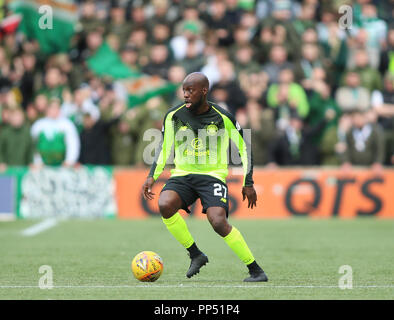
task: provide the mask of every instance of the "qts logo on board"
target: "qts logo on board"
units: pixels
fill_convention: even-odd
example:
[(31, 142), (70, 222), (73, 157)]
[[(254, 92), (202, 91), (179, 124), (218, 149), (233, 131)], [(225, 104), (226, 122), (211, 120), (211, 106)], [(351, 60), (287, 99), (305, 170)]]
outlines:
[[(257, 207), (252, 210), (247, 208), (247, 201), (243, 202), (241, 193), (243, 177), (240, 170), (231, 170), (227, 179), (230, 214), (234, 217), (251, 218), (285, 218), (293, 216), (326, 217), (335, 217), (350, 218), (360, 216), (374, 216), (384, 218), (394, 218), (394, 170), (385, 170), (378, 177), (368, 170), (356, 170), (346, 175), (339, 170), (300, 170), (296, 169), (266, 170), (256, 168), (253, 176), (258, 197)], [(156, 194), (154, 201), (144, 201), (141, 190), (148, 172), (134, 170), (119, 170), (114, 173), (116, 184), (118, 208), (118, 215), (122, 218), (142, 218), (159, 214), (157, 202), (161, 189), (169, 177), (168, 170), (156, 181), (152, 191)], [(204, 217), (200, 200), (197, 200), (195, 204), (190, 208), (191, 214), (197, 217)]]

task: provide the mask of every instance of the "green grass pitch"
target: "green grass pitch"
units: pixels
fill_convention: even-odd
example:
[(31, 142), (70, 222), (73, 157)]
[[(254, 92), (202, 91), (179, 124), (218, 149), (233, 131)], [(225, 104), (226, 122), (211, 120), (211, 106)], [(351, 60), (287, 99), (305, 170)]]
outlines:
[[(37, 221), (0, 222), (0, 299), (150, 299), (154, 300), (171, 299), (358, 299), (394, 299), (394, 221), (368, 218), (349, 220), (330, 219), (324, 220), (297, 218), (286, 220), (230, 220), (242, 233), (253, 253), (268, 275), (270, 282), (250, 284), (241, 281), (247, 276), (247, 269), (225, 243), (212, 229), (207, 221), (191, 218), (187, 219), (188, 226), (198, 245), (208, 256), (210, 261), (195, 278), (187, 279), (185, 275), (190, 261), (184, 249), (172, 237), (158, 217), (145, 220), (97, 220), (91, 221), (71, 220), (59, 222), (56, 226), (34, 236), (28, 237), (20, 235), (23, 230), (37, 223)], [(156, 251), (164, 259), (164, 270), (160, 279), (153, 283), (141, 283), (133, 277), (130, 267), (133, 256), (143, 250)], [(38, 285), (41, 275), (38, 268), (42, 265), (52, 266), (54, 289), (40, 289)], [(342, 275), (338, 272), (341, 265), (352, 266), (353, 288), (343, 290), (338, 287), (338, 281)]]

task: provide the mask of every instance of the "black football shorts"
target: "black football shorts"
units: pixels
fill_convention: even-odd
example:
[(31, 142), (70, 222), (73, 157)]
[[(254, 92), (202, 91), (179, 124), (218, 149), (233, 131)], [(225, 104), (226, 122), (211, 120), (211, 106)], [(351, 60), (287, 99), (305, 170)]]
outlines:
[(199, 197), (203, 208), (203, 213), (205, 213), (209, 207), (221, 207), (225, 208), (227, 217), (229, 208), (228, 201), (228, 190), (227, 185), (217, 178), (208, 175), (198, 174), (188, 174), (190, 175), (171, 177), (164, 186), (161, 192), (168, 190), (172, 190), (178, 193), (182, 200), (183, 204), (182, 210), (183, 209), (190, 214), (189, 208)]

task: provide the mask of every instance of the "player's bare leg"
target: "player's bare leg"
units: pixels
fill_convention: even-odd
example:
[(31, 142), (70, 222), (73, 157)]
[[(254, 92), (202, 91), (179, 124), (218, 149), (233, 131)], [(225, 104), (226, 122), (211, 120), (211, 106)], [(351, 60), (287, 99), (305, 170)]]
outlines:
[(234, 227), (229, 224), (226, 215), (226, 210), (221, 207), (211, 207), (207, 209), (207, 216), (210, 223), (213, 228), (225, 241), (228, 245), (237, 255), (242, 262), (247, 266), (249, 271), (250, 277), (243, 280), (246, 282), (255, 282), (268, 281), (268, 279), (262, 268), (258, 265), (254, 258), (243, 237), (239, 231)]
[(159, 201), (159, 208), (163, 221), (170, 232), (188, 251), (191, 259), (191, 263), (186, 275), (189, 278), (198, 273), (201, 267), (205, 265), (208, 261), (207, 256), (199, 250), (187, 227), (186, 223), (178, 211), (182, 208), (182, 200), (178, 194), (178, 193), (172, 190), (165, 190), (160, 194)]
[(160, 212), (163, 218), (168, 219), (170, 218), (181, 209), (182, 205), (182, 201), (178, 193), (172, 190), (166, 190), (161, 193), (159, 199), (158, 203)]

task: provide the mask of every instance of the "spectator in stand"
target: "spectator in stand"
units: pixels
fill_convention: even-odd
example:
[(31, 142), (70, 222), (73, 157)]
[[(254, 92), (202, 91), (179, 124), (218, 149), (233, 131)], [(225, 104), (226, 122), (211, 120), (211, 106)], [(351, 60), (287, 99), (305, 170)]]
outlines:
[(131, 45), (126, 45), (121, 50), (120, 55), (123, 63), (131, 69), (135, 71), (139, 71), (140, 67), (138, 62), (139, 54), (138, 56), (138, 51), (136, 47)]
[(253, 51), (255, 50), (251, 41), (250, 31), (245, 27), (238, 26), (234, 31), (234, 42), (231, 46), (228, 51), (229, 57), (234, 58), (236, 54), (236, 52), (239, 48), (247, 46), (250, 46)]
[(134, 165), (136, 161), (136, 152), (137, 142), (139, 131), (139, 125), (138, 120), (136, 116), (138, 112), (137, 108), (133, 108), (126, 111), (124, 115), (120, 117), (119, 122), (111, 127), (110, 132), (111, 132), (110, 143), (112, 164), (118, 166), (125, 166)]
[(343, 164), (344, 168), (349, 168), (353, 165), (362, 166), (372, 166), (374, 170), (380, 170), (384, 160), (385, 153), (384, 138), (382, 128), (378, 125), (370, 122), (368, 118), (368, 113), (375, 111), (366, 111), (357, 109), (352, 112), (352, 128), (347, 132), (346, 139), (347, 147), (344, 156), (344, 162)]
[(157, 44), (152, 47), (150, 55), (150, 61), (142, 69), (142, 71), (150, 75), (154, 75), (158, 76), (162, 78), (166, 78), (168, 70), (171, 64), (168, 49), (165, 45), (161, 44)]
[(175, 64), (169, 68), (167, 78), (168, 76), (168, 80), (173, 84), (176, 84), (178, 87), (175, 92), (176, 93), (168, 93), (170, 94), (164, 96), (164, 98), (169, 106), (181, 104), (184, 100), (182, 83), (185, 78), (187, 74), (183, 66)]
[(189, 42), (186, 49), (186, 53), (184, 58), (178, 62), (182, 67), (186, 70), (187, 74), (201, 70), (205, 63), (205, 57), (201, 54), (196, 42)]
[(218, 39), (218, 45), (223, 46), (229, 45), (233, 41), (232, 36), (232, 30), (233, 25), (231, 23), (230, 17), (226, 13), (226, 3), (221, 0), (214, 0), (210, 5), (209, 9), (209, 13), (206, 20), (206, 24), (210, 29), (214, 29), (217, 35)]
[(378, 17), (377, 12), (376, 6), (372, 3), (364, 3), (361, 7), (361, 15), (358, 16), (357, 10), (355, 16), (355, 25), (360, 27), (352, 28), (352, 32), (357, 36), (359, 32), (365, 32), (365, 38), (367, 39), (365, 43), (365, 48), (367, 51), (370, 58), (370, 64), (375, 68), (379, 67), (380, 50), (386, 46), (386, 40), (388, 27), (386, 22)]
[(171, 31), (168, 25), (164, 23), (155, 23), (152, 29), (151, 42), (154, 44), (163, 44), (167, 46), (169, 45), (170, 38), (171, 34)]
[(149, 58), (151, 45), (148, 41), (148, 33), (146, 29), (142, 27), (138, 27), (140, 28), (136, 28), (132, 29), (129, 37), (126, 44), (128, 46), (134, 46), (137, 51), (139, 56), (138, 59), (138, 65), (140, 65), (140, 67), (144, 66), (149, 62)]
[(293, 64), (288, 61), (287, 60), (287, 54), (286, 49), (282, 46), (277, 45), (277, 46), (272, 47), (272, 48), (270, 52), (270, 61), (266, 64), (263, 67), (263, 71), (267, 73), (268, 75), (270, 84), (274, 83), (278, 83), (278, 78), (281, 71), (285, 69), (291, 69), (293, 68)]
[(234, 66), (232, 62), (226, 60), (219, 63), (220, 78), (219, 82), (213, 85), (210, 93), (210, 97), (215, 101), (223, 102), (227, 106), (229, 111), (234, 115), (236, 115), (237, 111), (245, 107), (246, 103), (246, 99), (245, 94), (240, 87), (239, 83), (235, 76)]
[(70, 94), (64, 95), (64, 101), (61, 107), (61, 115), (71, 120), (74, 124), (79, 132), (81, 132), (83, 125), (83, 119), (85, 113), (93, 114), (93, 117), (98, 119), (100, 116), (100, 111), (98, 107), (93, 103), (91, 96), (91, 89), (88, 84), (85, 83), (80, 86), (80, 88), (74, 92), (74, 95)]
[(0, 76), (5, 79), (8, 79), (9, 76), (11, 71), (11, 63), (6, 51), (6, 50), (4, 47), (0, 46)]
[(289, 118), (290, 111), (293, 109), (297, 110), (297, 115), (303, 118), (307, 117), (309, 113), (309, 105), (306, 94), (303, 88), (294, 81), (294, 73), (289, 69), (283, 69), (279, 75), (279, 83), (271, 84), (268, 89), (267, 96), (267, 102), (268, 106), (274, 109), (276, 115), (275, 118), (277, 122), (277, 129), (283, 130), (287, 125)]
[(268, 78), (266, 74), (262, 72), (246, 73), (248, 72), (241, 72), (239, 76), (239, 80), (241, 89), (245, 94), (247, 100), (253, 100), (264, 106), (266, 105), (265, 100), (267, 90), (268, 82)]
[(336, 126), (339, 118), (341, 115), (341, 111), (339, 107), (331, 95), (331, 90), (328, 84), (324, 81), (325, 73), (323, 69), (318, 68), (314, 70), (314, 84), (309, 97), (308, 101), (310, 106), (310, 111), (307, 118), (307, 123), (312, 126), (318, 124), (325, 115), (326, 111), (329, 109), (333, 109), (336, 115), (335, 118), (328, 122), (325, 127), (320, 134), (318, 134), (312, 139), (316, 146), (320, 145), (322, 137), (327, 129), (328, 130), (331, 126)]
[(273, 46), (283, 46), (288, 54), (288, 60), (295, 60), (296, 57), (298, 57), (298, 51), (291, 47), (290, 41), (287, 41), (288, 36), (287, 33), (287, 29), (283, 26), (279, 24), (274, 26), (262, 26), (258, 36), (254, 38), (254, 42), (256, 47), (256, 58), (258, 62), (264, 65), (269, 62), (270, 51)]
[(219, 65), (221, 62), (230, 60), (229, 55), (226, 49), (222, 48), (218, 48), (218, 49), (211, 52), (207, 53), (206, 63), (201, 70), (202, 73), (208, 77), (210, 88), (220, 80), (221, 76), (220, 70), (219, 69)]
[(372, 95), (372, 107), (376, 112), (378, 116), (378, 122), (383, 129), (385, 137), (385, 145), (386, 153), (384, 163), (388, 165), (392, 164), (391, 159), (392, 154), (394, 154), (394, 73), (387, 73), (384, 79), (384, 87), (383, 91), (374, 91)]
[(88, 1), (84, 1), (81, 5), (81, 15), (80, 22), (82, 26), (82, 32), (85, 34), (89, 33), (89, 32), (94, 30), (101, 29), (101, 33), (102, 31), (103, 33), (105, 26), (101, 20), (97, 17), (97, 7), (95, 1), (91, 0), (86, 0)]
[(232, 26), (237, 25), (239, 24), (243, 10), (238, 4), (238, 0), (225, 0), (227, 8), (226, 11), (226, 16), (227, 18), (230, 22)]
[(174, 25), (174, 21), (177, 17), (177, 13), (175, 8), (171, 6), (170, 5), (171, 2), (167, 0), (152, 0), (151, 3), (152, 5), (151, 10), (153, 11), (146, 24), (152, 26), (154, 26), (156, 23), (168, 25), (172, 32), (172, 30)]
[(295, 72), (295, 77), (302, 85), (304, 89), (308, 92), (312, 88), (313, 84), (313, 70), (316, 68), (324, 68), (323, 63), (320, 57), (319, 53), (319, 49), (317, 45), (313, 44), (305, 44), (302, 49), (302, 56), (298, 63), (296, 64), (294, 74)]
[[(0, 108), (1, 108), (3, 112), (8, 113), (9, 109), (14, 109), (20, 106), (17, 100), (17, 92), (8, 79), (0, 79)], [(4, 120), (3, 118), (3, 122), (6, 122), (5, 118)], [(2, 122), (1, 119), (0, 118), (0, 123)]]
[(112, 50), (113, 51), (118, 53), (120, 50), (121, 45), (119, 37), (116, 34), (110, 33), (105, 36), (105, 41)]
[(131, 29), (131, 25), (126, 22), (126, 16), (125, 7), (120, 3), (114, 1), (110, 9), (109, 16), (109, 22), (106, 26), (106, 34), (112, 34), (117, 35), (121, 44), (125, 43), (130, 33)]
[(80, 134), (81, 148), (79, 159), (80, 164), (99, 165), (110, 165), (112, 160), (111, 159), (110, 142), (109, 135), (110, 137), (109, 131), (111, 127), (119, 122), (120, 118), (125, 110), (125, 105), (119, 101), (114, 105), (112, 117), (110, 120), (104, 120), (100, 119), (98, 114), (92, 111), (92, 109), (84, 111), (83, 122), (83, 128)]
[(76, 90), (81, 84), (84, 81), (86, 69), (87, 68), (82, 66), (77, 68), (71, 61), (68, 55), (64, 53), (59, 53), (61, 54), (53, 55), (48, 61), (48, 65), (58, 68), (61, 72), (66, 82), (71, 90)]
[(237, 76), (238, 78), (241, 72), (248, 73), (255, 73), (260, 71), (261, 69), (260, 65), (253, 59), (253, 55), (254, 53), (252, 48), (248, 45), (240, 47), (239, 47), (235, 53), (235, 57), (234, 62)]
[(28, 105), (28, 104), (32, 102), (34, 98), (34, 94), (36, 87), (35, 82), (37, 81), (38, 75), (36, 63), (36, 58), (34, 54), (28, 53), (24, 53), (21, 58), (22, 63), (23, 67), (23, 74), (20, 80), (19, 88), (22, 95), (22, 106), (25, 111)]
[(173, 53), (175, 60), (179, 61), (185, 58), (187, 50), (189, 44), (193, 44), (198, 53), (202, 54), (205, 46), (205, 42), (201, 39), (202, 33), (201, 28), (197, 22), (193, 21), (187, 21), (182, 24), (183, 28), (181, 33), (171, 38), (170, 43), (170, 47)]
[(276, 131), (274, 117), (274, 113), (272, 109), (268, 108), (263, 109), (261, 105), (256, 101), (252, 99), (247, 101), (246, 109), (248, 117), (248, 122), (245, 128), (250, 128), (251, 130), (253, 161), (255, 165), (266, 165), (268, 162), (268, 151), (270, 144), (276, 137)]
[(85, 39), (85, 43), (83, 47), (81, 48), (78, 59), (78, 64), (82, 66), (84, 66), (86, 60), (95, 54), (99, 48), (100, 48), (103, 43), (104, 39), (103, 37), (103, 33), (104, 32), (99, 29), (95, 29), (93, 30), (88, 32)]
[[(155, 150), (147, 148), (152, 142), (151, 140), (147, 140), (147, 137), (144, 138), (144, 134), (150, 129), (156, 129), (156, 133), (162, 130), (162, 120), (168, 110), (168, 107), (164, 100), (159, 97), (153, 97), (147, 101), (139, 108), (137, 116), (138, 126), (138, 132), (136, 132), (137, 138), (137, 144), (134, 152), (135, 160), (137, 166), (142, 166), (147, 163), (146, 158), (144, 157), (154, 156), (153, 152), (150, 155), (145, 154), (150, 151), (152, 152)], [(154, 159), (152, 157), (150, 160)]]
[(72, 166), (76, 164), (80, 153), (80, 142), (77, 131), (73, 123), (66, 118), (61, 116), (61, 101), (57, 98), (51, 98), (46, 111), (46, 116), (36, 121), (31, 128), (31, 134), (35, 144), (34, 164), (39, 166), (44, 165), (58, 166), (60, 165), (67, 166)]
[(248, 39), (250, 43), (257, 35), (258, 30), (259, 26), (259, 22), (255, 14), (250, 10), (244, 10), (241, 14), (239, 25), (241, 28), (245, 28), (248, 32)]
[(394, 74), (394, 26), (392, 26), (388, 32), (387, 42), (387, 46), (385, 46), (381, 52), (380, 59), (380, 63), (379, 70), (383, 76), (388, 70), (391, 74)]
[(150, 31), (150, 27), (152, 26), (147, 25), (147, 17), (145, 13), (145, 9), (143, 5), (141, 4), (134, 3), (126, 8), (130, 11), (128, 11), (126, 16), (131, 25), (130, 29), (142, 28), (146, 28)]
[[(254, 51), (256, 55), (256, 62), (261, 63), (259, 64), (264, 64), (268, 63), (269, 59), (268, 60), (270, 50), (271, 50), (273, 44), (274, 34), (272, 28), (268, 26), (264, 26), (266, 27), (261, 27), (258, 35), (259, 36), (254, 39), (255, 50)], [(282, 46), (284, 41), (280, 43)]]
[(272, 14), (262, 21), (262, 27), (270, 27), (276, 29), (278, 26), (285, 29), (286, 39), (288, 43), (290, 48), (294, 50), (299, 51), (300, 47), (300, 38), (295, 29), (292, 20), (292, 8), (294, 5), (294, 1), (288, 0), (283, 0), (281, 1), (273, 1), (272, 6)]
[(380, 74), (377, 69), (370, 66), (368, 54), (366, 50), (359, 50), (354, 54), (355, 63), (355, 67), (353, 71), (358, 73), (360, 77), (360, 82), (361, 86), (367, 89), (371, 92), (375, 90), (382, 90), (382, 79)]
[(45, 117), (46, 111), (48, 107), (49, 99), (44, 94), (40, 94), (35, 97), (34, 102), (34, 103), (29, 105), (27, 109), (27, 117), (30, 124), (32, 124), (37, 120), (42, 118)]
[(281, 3), (276, 3), (281, 1), (273, 0), (256, 0), (256, 16), (262, 20), (273, 15), (274, 12), (281, 9), (281, 10), (286, 11), (286, 15), (289, 19), (298, 15), (300, 11), (300, 5), (298, 1), (290, 0), (286, 0)]
[(293, 26), (299, 37), (309, 28), (316, 29), (316, 21), (315, 17), (316, 13), (316, 6), (312, 4), (306, 3), (304, 3), (301, 8), (301, 11), (298, 17), (298, 18), (293, 21)]
[(52, 97), (57, 98), (61, 101), (62, 101), (64, 91), (68, 90), (64, 81), (65, 80), (62, 74), (58, 68), (54, 67), (51, 67), (45, 72), (45, 76), (44, 85), (38, 92), (38, 94), (41, 94), (45, 95), (48, 99), (54, 98)]
[(6, 170), (7, 166), (26, 166), (32, 163), (33, 147), (34, 147), (30, 132), (30, 127), (25, 120), (25, 116), (23, 110), (19, 108), (10, 110), (9, 115), (8, 125), (0, 130), (0, 172)]
[(317, 27), (318, 39), (323, 51), (323, 60), (329, 76), (327, 80), (334, 91), (338, 85), (337, 81), (341, 78), (346, 67), (348, 54), (348, 48), (345, 30), (340, 29), (335, 12), (329, 10), (322, 12), (322, 21)]
[(339, 88), (338, 89), (335, 96), (335, 99), (340, 108), (343, 112), (350, 111), (355, 109), (362, 110), (367, 110), (370, 106), (370, 93), (367, 88), (361, 87), (361, 80), (359, 74), (352, 71), (348, 71), (345, 76), (345, 85)]
[(183, 10), (182, 14), (182, 18), (174, 27), (174, 35), (176, 36), (184, 34), (184, 30), (188, 28), (186, 27), (192, 25), (195, 30), (197, 30), (200, 35), (204, 34), (205, 30), (206, 27), (204, 22), (199, 18), (200, 14), (198, 9), (196, 5), (192, 3), (186, 3)]
[(316, 126), (312, 127), (305, 125), (303, 118), (299, 116), (297, 110), (293, 109), (290, 113), (290, 117), (289, 126), (286, 127), (285, 131), (274, 140), (272, 142), (269, 149), (269, 166), (282, 165), (286, 166), (293, 165), (317, 165), (319, 162), (318, 149), (312, 141), (312, 138), (324, 128), (327, 122), (332, 120), (335, 116), (335, 112), (331, 109), (327, 110), (323, 119)]
[(350, 114), (343, 114), (339, 119), (338, 124), (335, 124), (329, 127), (324, 131), (323, 136), (319, 145), (320, 164), (326, 166), (337, 166), (344, 162), (344, 157), (347, 147), (346, 136), (352, 125), (352, 120)]

